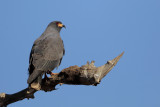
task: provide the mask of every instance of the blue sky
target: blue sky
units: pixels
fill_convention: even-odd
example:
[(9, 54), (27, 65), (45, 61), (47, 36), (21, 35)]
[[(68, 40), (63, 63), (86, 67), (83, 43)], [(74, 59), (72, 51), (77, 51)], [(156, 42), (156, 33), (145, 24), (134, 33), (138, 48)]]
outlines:
[(77, 86), (67, 85), (57, 86), (58, 90), (46, 93), (41, 91), (35, 94), (35, 99), (27, 101), (27, 99), (10, 105), (9, 107), (32, 107), (37, 106), (42, 107), (46, 106), (47, 107), (52, 105), (58, 107), (91, 107), (149, 107), (160, 107), (160, 69), (159, 65), (160, 55), (160, 1), (158, 0), (82, 0), (29, 0), (16, 0), (12, 1), (6, 0), (0, 0), (0, 42), (0, 65), (1, 69), (0, 82), (1, 85), (0, 92), (5, 92), (9, 94), (19, 91), (27, 87), (28, 71), (27, 73), (28, 66), (29, 54), (34, 40), (42, 34), (49, 22), (56, 20), (61, 20), (66, 26), (68, 28), (61, 31), (61, 36), (64, 41), (66, 52), (61, 65), (58, 70), (53, 71), (58, 72), (67, 67), (74, 65), (80, 66), (86, 64), (87, 61), (96, 60), (95, 66), (103, 65), (106, 61), (114, 58), (124, 50), (125, 54), (116, 66), (101, 82), (97, 87), (91, 86)]

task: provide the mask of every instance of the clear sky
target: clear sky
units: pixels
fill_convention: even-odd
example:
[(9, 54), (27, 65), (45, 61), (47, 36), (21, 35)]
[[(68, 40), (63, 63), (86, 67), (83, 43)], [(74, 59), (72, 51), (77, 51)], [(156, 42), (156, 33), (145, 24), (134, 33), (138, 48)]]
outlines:
[(66, 54), (63, 58), (62, 63), (58, 69), (53, 72), (58, 72), (67, 67), (74, 65), (80, 66), (86, 64), (87, 61), (96, 60), (95, 66), (99, 66), (105, 64), (108, 60), (112, 59), (118, 55), (123, 51), (126, 53), (115, 67), (101, 82), (97, 87), (91, 86), (79, 86), (67, 85), (57, 86), (58, 90), (47, 93), (40, 91), (35, 94), (35, 99), (27, 101), (27, 99), (10, 105), (9, 107), (48, 107), (52, 106), (57, 107), (160, 107), (160, 69), (159, 65), (160, 55), (160, 0), (1, 0), (0, 3), (0, 69), (0, 92), (5, 92), (9, 94), (17, 92), (27, 87), (28, 71), (27, 73), (28, 66), (29, 54), (34, 40), (40, 36), (50, 22), (56, 20), (61, 20), (66, 26), (68, 28), (61, 31), (61, 36), (64, 41), (66, 52)]

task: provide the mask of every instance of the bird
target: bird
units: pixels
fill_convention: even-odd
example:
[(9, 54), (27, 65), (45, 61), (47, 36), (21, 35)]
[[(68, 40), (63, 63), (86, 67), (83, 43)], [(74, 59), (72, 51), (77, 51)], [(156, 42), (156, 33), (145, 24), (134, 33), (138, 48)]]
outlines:
[(63, 27), (66, 28), (65, 25), (63, 25), (61, 21), (54, 21), (50, 23), (49, 24), (45, 30), (39, 38), (35, 40), (30, 53), (29, 62), (29, 66), (28, 70), (29, 72), (29, 76), (27, 82), (30, 85), (28, 86), (36, 90), (40, 90), (41, 89), (41, 85), (42, 79), (43, 74), (49, 73), (49, 74), (54, 75), (51, 71), (58, 67), (61, 63), (63, 57), (65, 53), (65, 51), (63, 41), (60, 36), (60, 32)]

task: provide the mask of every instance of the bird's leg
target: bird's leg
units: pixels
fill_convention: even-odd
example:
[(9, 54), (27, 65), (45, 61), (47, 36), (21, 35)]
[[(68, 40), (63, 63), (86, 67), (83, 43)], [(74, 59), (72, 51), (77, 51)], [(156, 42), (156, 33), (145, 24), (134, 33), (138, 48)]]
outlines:
[[(47, 71), (47, 74), (50, 74), (51, 76), (59, 73), (54, 73), (50, 71)], [(63, 83), (58, 83), (61, 85), (59, 86), (63, 85)]]
[(47, 71), (47, 74), (50, 74), (51, 76), (56, 74), (58, 73), (54, 73), (50, 71)]
[(46, 81), (50, 79), (48, 78), (46, 73), (45, 72), (45, 77), (44, 78)]

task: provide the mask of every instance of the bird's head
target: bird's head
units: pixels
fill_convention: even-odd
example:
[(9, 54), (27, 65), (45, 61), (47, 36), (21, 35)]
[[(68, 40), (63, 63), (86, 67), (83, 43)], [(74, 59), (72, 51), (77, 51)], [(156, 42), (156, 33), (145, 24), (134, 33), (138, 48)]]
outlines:
[(60, 32), (60, 31), (63, 27), (66, 28), (65, 25), (61, 24), (63, 23), (59, 21), (55, 21), (51, 22), (48, 26), (49, 27), (50, 26), (54, 28)]

